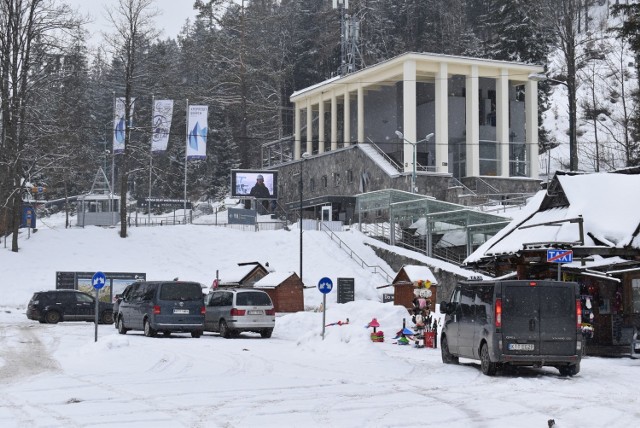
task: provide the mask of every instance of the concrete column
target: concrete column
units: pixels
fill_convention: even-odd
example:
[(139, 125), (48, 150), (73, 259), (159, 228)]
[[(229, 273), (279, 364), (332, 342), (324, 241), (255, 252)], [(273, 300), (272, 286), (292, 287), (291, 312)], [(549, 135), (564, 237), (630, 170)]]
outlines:
[(357, 90), (357, 106), (358, 104), (357, 111), (357, 143), (363, 143), (365, 138), (364, 127), (364, 94), (362, 84), (359, 84)]
[(294, 160), (297, 160), (301, 158), (301, 114), (299, 105), (296, 102), (294, 105)]
[(318, 129), (318, 153), (324, 153), (325, 151), (325, 108), (324, 101), (321, 96), (319, 103), (319, 107), (318, 112), (319, 110), (318, 121), (319, 126)]
[(479, 160), (479, 93), (478, 95), (479, 86), (478, 67), (474, 64), (471, 68), (470, 73), (466, 78), (466, 101), (465, 99), (466, 108), (466, 176), (471, 177), (476, 177), (480, 175)]
[(335, 92), (332, 92), (331, 99), (331, 151), (335, 151), (337, 148), (337, 137), (338, 133), (337, 122), (337, 100)]
[(509, 177), (509, 97), (508, 74), (508, 70), (502, 68), (499, 73), (499, 77), (496, 81), (496, 138), (499, 145), (498, 154), (499, 152), (499, 176), (505, 177)]
[(414, 146), (417, 142), (417, 133), (416, 118), (417, 114), (416, 89), (416, 62), (412, 60), (408, 60), (403, 63), (403, 133), (404, 137), (409, 143), (403, 142), (403, 163), (405, 172), (413, 172), (414, 168)]
[(313, 111), (310, 99), (307, 99), (306, 123), (307, 129), (307, 135), (306, 152), (313, 155), (313, 127), (312, 123), (313, 115)]
[(525, 108), (526, 134), (528, 169), (528, 176), (537, 180), (539, 176), (538, 127), (538, 82), (530, 80), (525, 85)]
[(344, 99), (344, 125), (343, 130), (344, 128), (344, 134), (343, 138), (344, 146), (345, 147), (349, 146), (351, 141), (350, 112), (350, 95), (349, 93), (348, 84), (345, 84)]
[(440, 63), (438, 71), (436, 75), (435, 88), (435, 133), (436, 155), (435, 159), (436, 163), (436, 172), (444, 173), (449, 172), (448, 161), (448, 94), (448, 68), (446, 63)]

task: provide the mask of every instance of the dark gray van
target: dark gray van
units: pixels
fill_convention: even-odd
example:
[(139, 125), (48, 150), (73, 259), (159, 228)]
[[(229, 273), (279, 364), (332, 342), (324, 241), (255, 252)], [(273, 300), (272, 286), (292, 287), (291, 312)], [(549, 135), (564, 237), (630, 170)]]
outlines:
[(577, 283), (548, 280), (502, 280), (498, 281), (463, 281), (456, 285), (449, 302), (441, 302), (440, 312), (446, 314), (440, 338), (443, 363), (457, 364), (459, 357), (480, 360), (482, 373), (493, 376), (502, 365), (545, 366), (555, 366), (563, 376), (571, 376), (579, 373), (582, 347), (580, 294)]
[(119, 334), (125, 334), (130, 330), (142, 330), (147, 337), (155, 336), (157, 332), (162, 332), (167, 336), (174, 332), (189, 332), (194, 337), (200, 337), (204, 329), (204, 298), (201, 285), (195, 282), (173, 281), (144, 281), (131, 284), (123, 295), (118, 307), (116, 323)]

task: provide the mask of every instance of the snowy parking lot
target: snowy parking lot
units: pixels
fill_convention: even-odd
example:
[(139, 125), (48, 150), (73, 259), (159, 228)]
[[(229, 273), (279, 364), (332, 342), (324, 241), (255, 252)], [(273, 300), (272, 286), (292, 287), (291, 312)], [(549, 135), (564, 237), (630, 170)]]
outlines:
[[(327, 320), (351, 320), (347, 325), (327, 327), (322, 340), (321, 313), (309, 312), (279, 316), (272, 339), (261, 339), (259, 335), (243, 334), (239, 339), (224, 339), (210, 332), (198, 339), (176, 333), (170, 337), (146, 338), (139, 331), (120, 336), (112, 326), (100, 325), (98, 342), (94, 342), (94, 324), (81, 322), (50, 325), (27, 320), (23, 310), (4, 307), (0, 316), (0, 425), (4, 427), (80, 427), (87, 426), (176, 427), (276, 427), (410, 427), (417, 426), (468, 427), (546, 427), (548, 419), (554, 419), (557, 427), (636, 426), (640, 417), (637, 387), (640, 376), (640, 360), (591, 358), (583, 359), (580, 375), (563, 379), (554, 368), (512, 370), (494, 377), (483, 376), (476, 361), (463, 362), (458, 366), (441, 364), (439, 349), (396, 345), (393, 337), (406, 313), (401, 308), (374, 302), (354, 302), (327, 309)], [(386, 334), (384, 343), (371, 343), (366, 325), (374, 313)]]

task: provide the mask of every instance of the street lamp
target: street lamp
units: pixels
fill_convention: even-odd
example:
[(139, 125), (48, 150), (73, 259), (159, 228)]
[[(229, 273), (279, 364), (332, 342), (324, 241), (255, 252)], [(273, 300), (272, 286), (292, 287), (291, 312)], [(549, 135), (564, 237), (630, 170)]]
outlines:
[(547, 81), (563, 85), (567, 87), (568, 93), (570, 138), (569, 145), (570, 158), (569, 167), (570, 171), (577, 171), (578, 167), (577, 142), (577, 110), (576, 101), (575, 82), (572, 86), (569, 82), (551, 78), (544, 74), (537, 73), (533, 73), (528, 76), (530, 80), (538, 82), (543, 81)]
[(308, 152), (302, 154), (300, 162), (299, 191), (300, 202), (299, 209), (299, 217), (300, 221), (299, 230), (299, 238), (300, 242), (299, 247), (299, 265), (300, 279), (303, 283), (302, 275), (303, 271), (303, 162), (311, 156)]
[(414, 143), (406, 139), (401, 131), (397, 130), (396, 129), (395, 133), (398, 137), (408, 144), (412, 145), (413, 149), (412, 175), (411, 184), (411, 192), (415, 194), (417, 190), (416, 185), (416, 167), (417, 159), (416, 161), (417, 156), (416, 151), (417, 153), (417, 145), (422, 142), (428, 142), (434, 137), (434, 133), (429, 133), (425, 138)]

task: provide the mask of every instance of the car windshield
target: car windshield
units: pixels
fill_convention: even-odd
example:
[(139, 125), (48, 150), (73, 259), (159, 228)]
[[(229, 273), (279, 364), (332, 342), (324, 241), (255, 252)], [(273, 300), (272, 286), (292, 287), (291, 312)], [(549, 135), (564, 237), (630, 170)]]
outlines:
[(198, 300), (203, 300), (202, 290), (200, 284), (196, 283), (186, 283), (172, 282), (172, 283), (163, 283), (160, 293), (160, 300), (179, 300), (183, 301)]
[(236, 303), (239, 306), (271, 306), (272, 304), (270, 297), (266, 293), (256, 292), (242, 292), (237, 294)]

